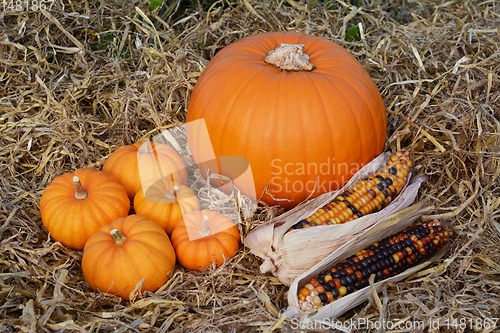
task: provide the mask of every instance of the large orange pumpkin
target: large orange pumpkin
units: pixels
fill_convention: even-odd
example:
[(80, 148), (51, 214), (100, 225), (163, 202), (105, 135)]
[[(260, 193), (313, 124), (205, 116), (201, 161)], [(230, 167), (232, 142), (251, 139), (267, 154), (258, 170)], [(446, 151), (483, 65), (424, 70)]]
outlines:
[[(246, 158), (250, 163), (255, 183), (256, 198), (260, 197), (266, 186), (270, 187), (261, 199), (270, 204), (277, 203), (272, 197), (291, 200), (277, 202), (287, 208), (291, 208), (309, 196), (315, 188), (313, 197), (339, 188), (349, 180), (356, 171), (383, 151), (387, 128), (384, 104), (378, 89), (366, 71), (352, 55), (340, 46), (324, 38), (293, 32), (260, 33), (241, 39), (222, 49), (210, 62), (198, 79), (191, 97), (187, 115), (187, 122), (204, 119), (213, 148), (209, 147), (206, 138), (195, 131), (188, 131), (188, 140), (195, 162), (202, 167), (202, 175), (206, 174), (205, 169), (220, 170), (222, 162), (213, 161), (213, 156), (238, 156)], [(293, 60), (307, 55), (314, 68), (295, 71), (288, 67), (282, 70), (279, 63), (270, 64), (263, 61), (267, 54), (283, 43), (304, 45), (303, 50), (296, 46), (296, 52), (278, 59)], [(226, 175), (234, 179), (235, 185), (245, 194), (253, 193), (253, 185), (246, 181), (235, 179), (241, 171), (239, 165), (231, 175), (231, 166), (225, 165), (222, 169)]]
[(120, 148), (111, 154), (104, 164), (102, 171), (112, 175), (125, 187), (129, 196), (130, 200), (133, 200), (136, 193), (141, 190), (143, 184), (152, 180), (160, 179), (166, 177), (170, 177), (179, 184), (183, 184), (187, 182), (188, 178), (188, 173), (184, 161), (170, 145), (153, 142), (146, 143), (138, 142), (132, 145), (128, 145)]
[(198, 199), (193, 190), (184, 185), (177, 186), (168, 177), (155, 181), (148, 186), (137, 193), (134, 198), (134, 209), (137, 214), (143, 215), (158, 223), (166, 231), (168, 235), (171, 235), (172, 231), (179, 220), (186, 214), (192, 211), (200, 209), (200, 204)]
[[(144, 279), (143, 285), (139, 288), (141, 292), (148, 291), (154, 292), (166, 282), (175, 266), (176, 259), (174, 250), (168, 237), (164, 230), (156, 223), (144, 216), (138, 215), (131, 215), (127, 217), (117, 219), (101, 228), (97, 233), (90, 237), (85, 246), (82, 262), (82, 270), (86, 281), (92, 289), (120, 296), (128, 300), (139, 282)], [(139, 290), (135, 296), (139, 296)]]
[(97, 232), (100, 227), (111, 222), (117, 218), (127, 216), (130, 210), (130, 203), (125, 188), (111, 176), (103, 172), (88, 168), (79, 170), (56, 177), (44, 191), (40, 203), (40, 210), (43, 224), (53, 239), (70, 248), (81, 250), (90, 236)]
[(240, 236), (238, 228), (229, 218), (215, 211), (205, 210), (200, 211), (194, 211), (185, 215), (177, 224), (172, 233), (171, 240), (180, 264), (190, 270), (206, 270), (215, 261), (217, 267), (221, 266), (225, 259), (232, 257), (239, 249)]

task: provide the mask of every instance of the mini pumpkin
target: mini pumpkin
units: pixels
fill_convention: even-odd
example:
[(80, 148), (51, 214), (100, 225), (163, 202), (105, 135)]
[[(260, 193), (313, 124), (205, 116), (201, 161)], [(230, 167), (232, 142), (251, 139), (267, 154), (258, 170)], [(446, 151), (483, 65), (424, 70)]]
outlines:
[(185, 215), (177, 224), (173, 231), (171, 236), (172, 244), (176, 252), (177, 258), (181, 265), (190, 270), (204, 270), (210, 267), (212, 262), (216, 262), (217, 267), (222, 266), (224, 259), (228, 259), (236, 254), (239, 248), (240, 236), (238, 228), (229, 218), (215, 211), (205, 210), (200, 211), (194, 211)]
[(198, 199), (194, 192), (188, 187), (184, 185), (175, 185), (168, 177), (152, 182), (152, 184), (139, 191), (134, 198), (134, 209), (137, 214), (146, 216), (157, 223), (170, 235), (178, 221), (186, 214), (195, 210), (200, 210), (200, 204)]
[(185, 184), (188, 179), (188, 173), (184, 161), (173, 148), (166, 144), (142, 141), (134, 144), (125, 146), (120, 148), (111, 154), (104, 164), (102, 171), (114, 176), (126, 189), (130, 199), (133, 200), (136, 193), (141, 190), (143, 184), (153, 180), (169, 177), (179, 184)]
[(43, 224), (53, 239), (70, 248), (81, 250), (91, 235), (98, 231), (100, 227), (120, 217), (127, 216), (130, 210), (130, 202), (124, 187), (111, 176), (103, 172), (88, 168), (79, 170), (56, 177), (44, 191), (40, 203), (40, 210)]
[[(137, 215), (132, 215), (123, 218), (119, 218), (104, 226), (90, 238), (85, 246), (82, 262), (82, 270), (86, 281), (92, 289), (120, 296), (125, 299), (135, 298), (145, 291), (154, 292), (166, 282), (175, 266), (176, 259), (173, 247), (165, 231), (156, 223), (145, 216)], [(131, 294), (142, 279), (144, 279), (140, 289)]]

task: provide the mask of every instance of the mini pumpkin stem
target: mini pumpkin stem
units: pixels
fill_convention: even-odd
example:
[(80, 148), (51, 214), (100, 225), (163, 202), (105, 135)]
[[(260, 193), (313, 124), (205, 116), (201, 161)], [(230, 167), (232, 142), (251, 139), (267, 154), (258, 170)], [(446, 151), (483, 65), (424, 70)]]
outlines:
[(171, 200), (175, 200), (176, 198), (176, 191), (179, 190), (179, 187), (175, 185), (166, 193), (166, 197)]
[(315, 69), (315, 66), (309, 62), (309, 55), (304, 53), (304, 44), (292, 44), (282, 43), (281, 46), (277, 46), (274, 50), (269, 51), (263, 61), (266, 63), (285, 71), (311, 71)]
[(209, 217), (205, 215), (204, 215), (202, 219), (201, 228), (199, 231), (199, 233), (201, 237), (205, 237), (210, 235), (210, 229), (208, 229), (208, 223)]
[(126, 240), (127, 239), (118, 229), (114, 229), (110, 231), (110, 233), (114, 239), (116, 245), (117, 244), (123, 244)]
[(146, 136), (146, 138), (142, 138), (140, 141), (141, 145), (139, 148), (139, 152), (142, 153), (149, 153), (148, 144), (149, 140)]
[(75, 176), (74, 175), (73, 180), (75, 187), (75, 195), (74, 195), (76, 199), (81, 200), (86, 199), (88, 195), (87, 192), (85, 192), (80, 181), (79, 177)]

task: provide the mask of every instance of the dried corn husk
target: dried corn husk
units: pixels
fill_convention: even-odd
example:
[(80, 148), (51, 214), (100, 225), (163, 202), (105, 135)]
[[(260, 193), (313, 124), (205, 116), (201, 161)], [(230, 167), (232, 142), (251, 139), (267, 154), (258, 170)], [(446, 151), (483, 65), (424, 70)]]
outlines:
[[(419, 271), (431, 263), (441, 258), (446, 252), (449, 246), (450, 242), (440, 249), (426, 261), (401, 273), (394, 277), (388, 278), (373, 284), (373, 276), (370, 280), (370, 285), (351, 294), (345, 296), (311, 313), (306, 313), (299, 308), (298, 291), (313, 277), (333, 266), (345, 258), (353, 254), (390, 235), (394, 234), (410, 225), (422, 215), (431, 211), (435, 207), (425, 207), (425, 203), (418, 203), (392, 215), (382, 221), (366, 232), (353, 239), (342, 247), (330, 255), (293, 281), (288, 292), (288, 298), (289, 306), (284, 315), (290, 319), (295, 318), (302, 322), (316, 321), (320, 322), (324, 325), (330, 325), (325, 327), (331, 327), (334, 320), (350, 309), (367, 300), (373, 293), (372, 286), (378, 293), (385, 283), (395, 283)], [(346, 331), (345, 328), (337, 327), (339, 329)]]
[[(356, 173), (353, 177), (341, 190), (324, 194), (312, 200), (306, 202), (286, 213), (257, 228), (247, 235), (244, 241), (250, 252), (265, 260), (260, 268), (263, 273), (271, 272), (285, 285), (289, 287), (293, 280), (340, 247), (375, 224), (394, 213), (409, 206), (414, 202), (420, 186), (424, 179), (423, 177), (417, 177), (409, 183), (393, 202), (379, 212), (367, 215), (347, 223), (334, 225), (324, 225), (289, 231), (290, 227), (298, 221), (309, 216), (359, 181), (383, 169), (391, 154), (383, 153)], [(410, 173), (408, 179), (412, 178)]]

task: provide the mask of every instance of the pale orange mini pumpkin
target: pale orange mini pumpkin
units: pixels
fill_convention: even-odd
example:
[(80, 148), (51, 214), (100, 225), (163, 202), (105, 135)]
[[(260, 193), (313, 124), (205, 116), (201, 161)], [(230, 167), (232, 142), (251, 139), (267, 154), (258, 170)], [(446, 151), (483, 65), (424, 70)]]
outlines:
[(90, 238), (85, 246), (82, 262), (82, 270), (86, 281), (92, 289), (120, 296), (125, 299), (130, 299), (131, 293), (140, 281), (144, 279), (141, 288), (132, 296), (135, 298), (145, 291), (154, 292), (168, 280), (175, 266), (176, 259), (174, 250), (166, 233), (159, 225), (148, 218), (140, 215), (131, 215), (127, 217), (116, 219), (111, 223), (104, 226)]
[(56, 177), (43, 193), (40, 203), (40, 210), (43, 224), (53, 239), (70, 248), (81, 250), (91, 235), (98, 231), (100, 227), (111, 222), (117, 218), (127, 216), (130, 210), (130, 203), (125, 188), (110, 175), (93, 169), (88, 168), (79, 170)]
[(205, 210), (200, 211), (194, 211), (185, 215), (177, 224), (172, 233), (171, 238), (179, 263), (186, 268), (190, 270), (206, 270), (215, 261), (217, 267), (222, 266), (224, 259), (228, 259), (236, 254), (239, 248), (240, 236), (238, 228), (229, 218), (215, 211)]
[(134, 208), (136, 213), (146, 216), (157, 223), (170, 235), (178, 221), (186, 214), (192, 211), (200, 209), (200, 204), (198, 199), (194, 192), (188, 187), (184, 185), (177, 185), (167, 178), (155, 181), (144, 189), (140, 190), (134, 197)]
[(132, 145), (128, 145), (120, 148), (111, 154), (104, 164), (102, 171), (112, 175), (125, 187), (129, 196), (130, 200), (133, 200), (136, 193), (141, 190), (143, 184), (153, 180), (169, 177), (179, 184), (185, 184), (188, 179), (188, 173), (184, 161), (173, 148), (166, 144), (150, 142), (144, 144), (138, 142)]

